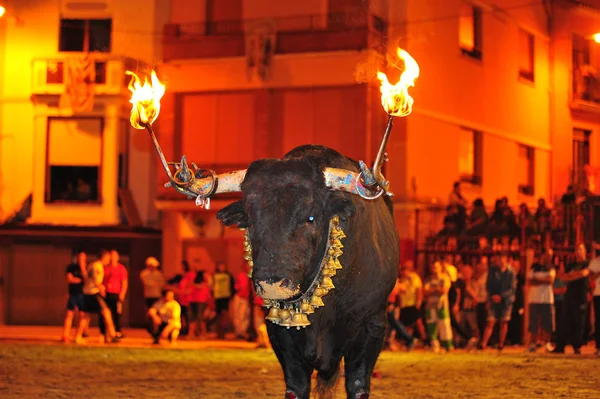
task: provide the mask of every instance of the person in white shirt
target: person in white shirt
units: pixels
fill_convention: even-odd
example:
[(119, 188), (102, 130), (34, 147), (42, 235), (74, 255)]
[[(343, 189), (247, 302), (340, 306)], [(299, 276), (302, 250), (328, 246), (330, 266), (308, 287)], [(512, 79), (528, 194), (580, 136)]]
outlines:
[(146, 268), (140, 272), (140, 276), (144, 289), (144, 295), (146, 306), (149, 309), (160, 299), (163, 288), (166, 282), (162, 272), (158, 269), (159, 265), (159, 261), (153, 257), (148, 257), (145, 262)]
[(106, 290), (103, 284), (104, 276), (104, 266), (110, 262), (110, 253), (103, 249), (100, 254), (100, 259), (85, 266), (82, 266), (83, 286), (83, 312), (75, 339), (75, 343), (86, 343), (82, 337), (84, 332), (87, 330), (92, 314), (97, 314), (104, 319), (105, 324), (104, 339), (107, 343), (120, 341), (117, 337), (114, 324), (110, 310), (105, 302)]
[(155, 344), (159, 344), (160, 338), (167, 339), (173, 344), (175, 344), (179, 335), (181, 328), (181, 306), (174, 298), (174, 292), (171, 290), (165, 290), (160, 300), (153, 305), (148, 311), (148, 315), (152, 323), (151, 332)]
[[(593, 294), (593, 307), (594, 311), (595, 327), (594, 332), (596, 349), (595, 353), (596, 357), (600, 355), (600, 255), (591, 261), (589, 265), (589, 269), (591, 274), (591, 278), (595, 283)], [(596, 243), (593, 248), (595, 256), (595, 251), (600, 247)]]
[(538, 261), (532, 265), (527, 274), (527, 278), (529, 285), (528, 307), (529, 311), (529, 322), (528, 329), (530, 336), (530, 341), (529, 352), (535, 352), (537, 345), (543, 345), (544, 342), (548, 343), (554, 330), (554, 299), (553, 286), (556, 275), (556, 272), (552, 265), (552, 259), (553, 253), (551, 249), (542, 249), (542, 253)]

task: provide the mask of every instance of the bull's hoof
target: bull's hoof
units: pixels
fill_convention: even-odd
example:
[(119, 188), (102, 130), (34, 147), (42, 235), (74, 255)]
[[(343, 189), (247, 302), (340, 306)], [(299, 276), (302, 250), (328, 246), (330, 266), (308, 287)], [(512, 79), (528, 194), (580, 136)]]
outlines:
[(361, 391), (355, 395), (355, 399), (368, 399), (369, 397), (369, 393), (365, 392), (366, 391)]
[(286, 391), (286, 399), (297, 399), (297, 395), (292, 391)]

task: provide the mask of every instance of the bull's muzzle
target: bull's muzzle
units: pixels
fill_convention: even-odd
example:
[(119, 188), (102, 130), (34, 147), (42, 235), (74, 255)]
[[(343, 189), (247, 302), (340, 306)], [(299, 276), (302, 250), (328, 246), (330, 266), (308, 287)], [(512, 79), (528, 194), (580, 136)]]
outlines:
[(267, 281), (261, 280), (257, 281), (255, 284), (256, 291), (259, 296), (265, 299), (282, 300), (292, 298), (300, 293), (300, 289), (299, 285), (294, 285), (290, 279), (285, 278), (283, 279), (271, 279)]

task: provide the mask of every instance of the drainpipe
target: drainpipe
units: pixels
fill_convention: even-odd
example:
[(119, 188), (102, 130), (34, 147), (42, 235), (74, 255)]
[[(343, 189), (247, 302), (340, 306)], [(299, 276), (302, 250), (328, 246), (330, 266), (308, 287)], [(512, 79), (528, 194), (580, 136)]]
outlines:
[(554, 198), (553, 185), (553, 175), (554, 177), (553, 165), (554, 137), (556, 130), (555, 95), (555, 37), (555, 16), (553, 0), (543, 0), (543, 4), (547, 19), (547, 29), (549, 40), (549, 57), (548, 61), (549, 65), (549, 122), (550, 144), (550, 154), (549, 158), (550, 168), (549, 190), (552, 203)]

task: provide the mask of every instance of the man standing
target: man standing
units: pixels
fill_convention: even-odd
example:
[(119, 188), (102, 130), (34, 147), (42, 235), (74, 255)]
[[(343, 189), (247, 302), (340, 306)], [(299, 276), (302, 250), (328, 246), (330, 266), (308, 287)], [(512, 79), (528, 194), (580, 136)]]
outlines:
[(581, 354), (580, 348), (583, 344), (583, 337), (587, 307), (587, 298), (590, 284), (589, 279), (590, 272), (586, 249), (584, 244), (579, 244), (576, 248), (576, 261), (565, 266), (564, 270), (560, 270), (558, 275), (562, 280), (567, 282), (567, 288), (563, 302), (562, 326), (558, 331), (557, 341), (556, 346), (552, 353), (563, 353), (568, 342), (573, 346), (575, 354)]
[(535, 352), (537, 347), (536, 342), (541, 346), (545, 343), (549, 343), (554, 329), (554, 301), (553, 286), (556, 275), (556, 272), (552, 264), (552, 249), (543, 250), (539, 260), (540, 261), (533, 264), (527, 275), (527, 279), (530, 286), (529, 291), (529, 321), (528, 330), (530, 334), (530, 341), (529, 352)]
[(109, 251), (101, 250), (100, 260), (93, 262), (85, 267), (81, 266), (84, 283), (83, 287), (84, 301), (83, 315), (80, 321), (75, 341), (77, 343), (84, 343), (83, 334), (87, 329), (92, 314), (100, 314), (100, 323), (105, 323), (105, 342), (118, 342), (110, 310), (107, 306), (103, 296), (106, 287), (103, 285), (104, 273), (104, 264), (110, 262), (110, 255)]
[[(593, 301), (594, 316), (595, 324), (594, 333), (596, 350), (595, 353), (596, 356), (600, 355), (600, 256), (594, 258), (590, 263), (589, 268), (591, 275), (592, 280), (594, 280)], [(597, 248), (597, 246), (594, 250), (594, 253)]]
[(69, 265), (66, 270), (69, 296), (67, 303), (67, 310), (64, 322), (64, 328), (62, 342), (68, 343), (70, 338), (71, 330), (75, 311), (82, 312), (84, 307), (83, 300), (84, 302), (83, 290), (83, 279), (82, 270), (86, 270), (87, 264), (85, 252), (82, 251), (77, 254), (77, 262)]
[[(124, 300), (128, 287), (128, 274), (125, 266), (119, 263), (119, 253), (114, 249), (110, 251), (110, 259), (108, 263), (104, 265), (104, 278), (103, 282), (106, 289), (106, 294), (105, 298), (106, 304), (110, 310), (115, 327), (117, 337), (122, 339), (121, 325), (120, 318), (122, 313)], [(101, 319), (100, 328), (102, 334), (105, 334), (105, 326)]]
[(147, 309), (151, 309), (152, 305), (160, 299), (162, 290), (165, 284), (165, 279), (161, 271), (158, 269), (159, 263), (157, 259), (153, 257), (148, 257), (145, 262), (146, 268), (140, 272), (140, 276), (144, 289), (144, 296)]
[(512, 309), (515, 297), (515, 276), (508, 262), (508, 258), (507, 254), (502, 254), (499, 264), (491, 267), (489, 271), (486, 285), (489, 301), (489, 311), (487, 324), (485, 328), (483, 339), (481, 343), (481, 349), (485, 349), (494, 329), (496, 322), (500, 323), (499, 332), (499, 341), (498, 350), (503, 350), (508, 328), (508, 323), (511, 317)]

